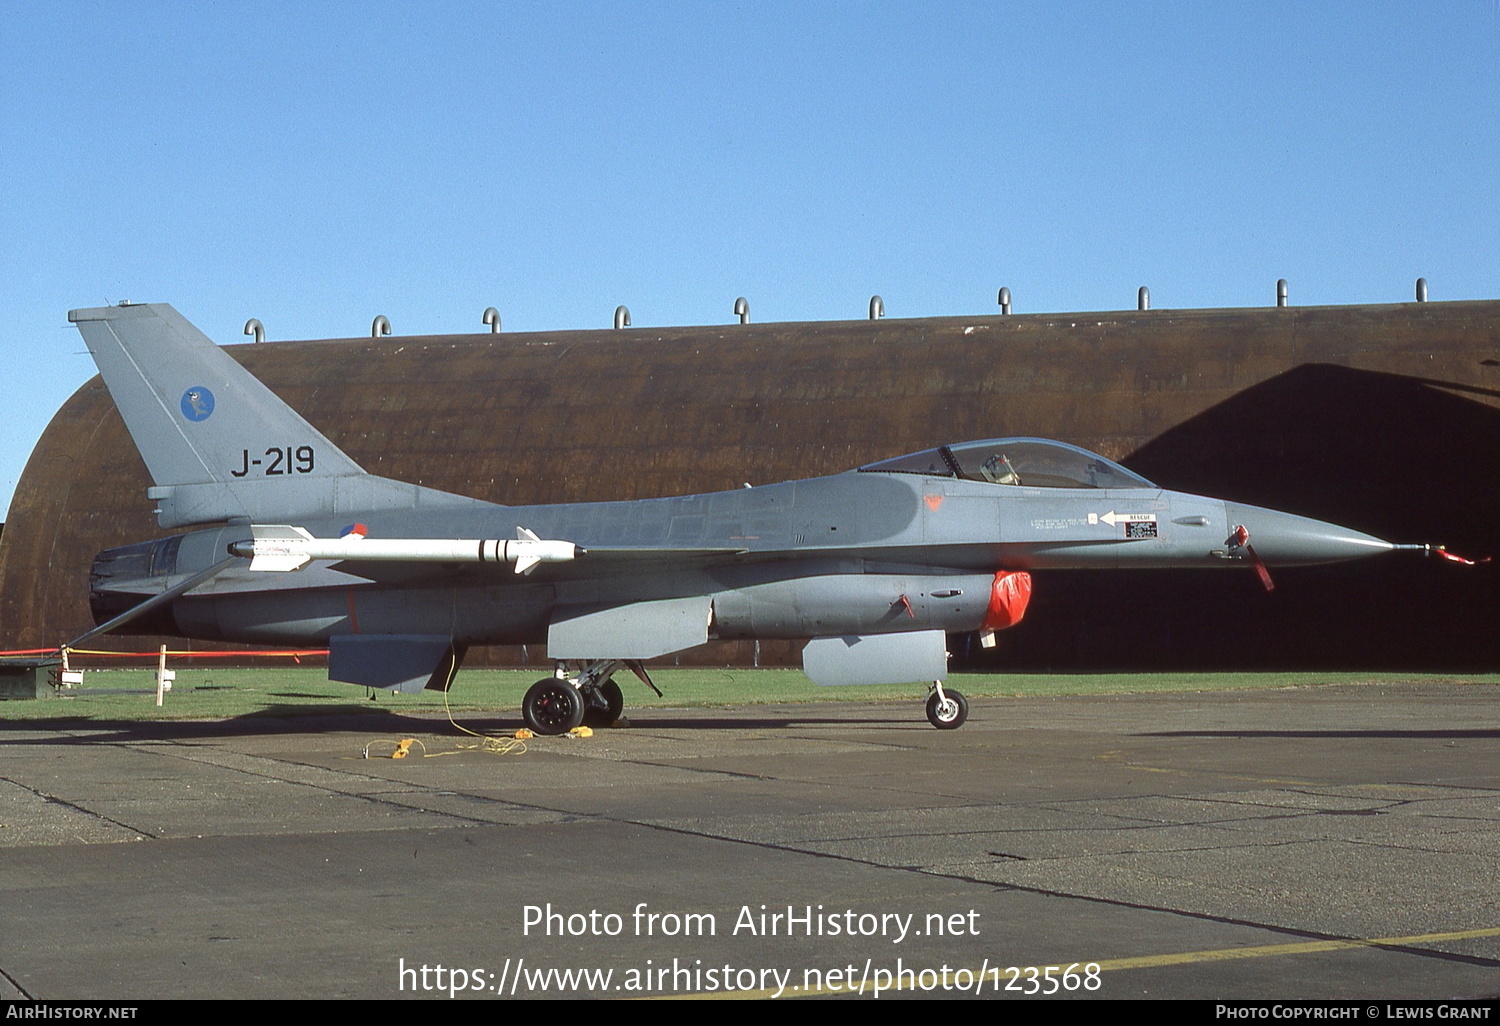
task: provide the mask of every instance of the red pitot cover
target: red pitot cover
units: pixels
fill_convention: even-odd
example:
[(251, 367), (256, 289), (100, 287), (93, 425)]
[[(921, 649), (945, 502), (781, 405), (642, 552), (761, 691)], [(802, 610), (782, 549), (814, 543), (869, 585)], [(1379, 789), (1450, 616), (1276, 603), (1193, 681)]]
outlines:
[(983, 628), (991, 630), (1000, 630), (1016, 625), (1023, 617), (1033, 589), (1030, 573), (1000, 571), (995, 574), (992, 584), (991, 594)]

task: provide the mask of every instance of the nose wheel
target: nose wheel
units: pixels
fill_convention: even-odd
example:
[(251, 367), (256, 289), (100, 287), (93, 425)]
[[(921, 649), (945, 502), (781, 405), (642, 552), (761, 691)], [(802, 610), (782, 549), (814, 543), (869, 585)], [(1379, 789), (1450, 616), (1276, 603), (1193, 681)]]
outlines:
[(964, 724), (968, 715), (968, 707), (965, 698), (956, 690), (943, 688), (940, 682), (935, 682), (933, 688), (926, 701), (926, 715), (932, 725), (941, 730), (949, 730), (956, 729)]

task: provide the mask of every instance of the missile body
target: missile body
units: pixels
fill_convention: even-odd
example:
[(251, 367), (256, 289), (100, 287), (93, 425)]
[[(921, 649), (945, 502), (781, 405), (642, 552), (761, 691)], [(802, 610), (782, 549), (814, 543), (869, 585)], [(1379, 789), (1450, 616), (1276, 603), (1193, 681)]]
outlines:
[(579, 550), (572, 542), (539, 539), (532, 531), (517, 527), (517, 540), (469, 539), (373, 539), (365, 537), (363, 525), (356, 525), (340, 538), (316, 538), (303, 528), (287, 525), (252, 526), (252, 538), (230, 543), (229, 554), (250, 559), (250, 571), (283, 572), (297, 570), (315, 560), (341, 560), (452, 563), (515, 563), (515, 573), (529, 573), (538, 563), (574, 560)]

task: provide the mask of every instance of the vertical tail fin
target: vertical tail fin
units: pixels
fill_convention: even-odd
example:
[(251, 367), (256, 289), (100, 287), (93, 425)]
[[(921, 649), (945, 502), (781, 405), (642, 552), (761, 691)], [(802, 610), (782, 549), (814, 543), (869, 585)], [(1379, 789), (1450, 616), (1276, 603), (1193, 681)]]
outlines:
[(367, 474), (358, 464), (167, 304), (139, 304), (70, 311), (69, 320), (76, 323), (156, 484), (147, 494), (158, 502), (159, 521), (166, 527), (240, 519), (279, 521), (421, 505), (471, 505), (476, 501)]

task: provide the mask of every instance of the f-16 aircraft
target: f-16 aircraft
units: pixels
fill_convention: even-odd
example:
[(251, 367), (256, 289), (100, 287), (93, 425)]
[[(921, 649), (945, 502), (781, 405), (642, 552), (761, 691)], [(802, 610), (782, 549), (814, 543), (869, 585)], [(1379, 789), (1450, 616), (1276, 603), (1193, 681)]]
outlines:
[(1332, 563), (1406, 547), (1318, 520), (1160, 487), (1106, 458), (1066, 443), (1035, 438), (1004, 438), (945, 445), (828, 476), (715, 493), (644, 500), (509, 507), (369, 474), (167, 304), (123, 304), (70, 311), (156, 484), (148, 492), (163, 528), (198, 526), (199, 530), (104, 551), (95, 558), (91, 581), (92, 635), (116, 628), (197, 639), (293, 646), (327, 644), (331, 680), (401, 691), (448, 688), (470, 646), (544, 643), (558, 669), (527, 692), (522, 717), (541, 735), (615, 721), (624, 701), (612, 674), (628, 666), (651, 683), (640, 663), (719, 639), (811, 639), (803, 650), (803, 670), (819, 685), (924, 682), (928, 720), (939, 729), (957, 728), (967, 719), (967, 703), (947, 680), (946, 634), (978, 631), (983, 643), (1024, 615), (1034, 568), (1256, 568), (1269, 588), (1268, 567)]

